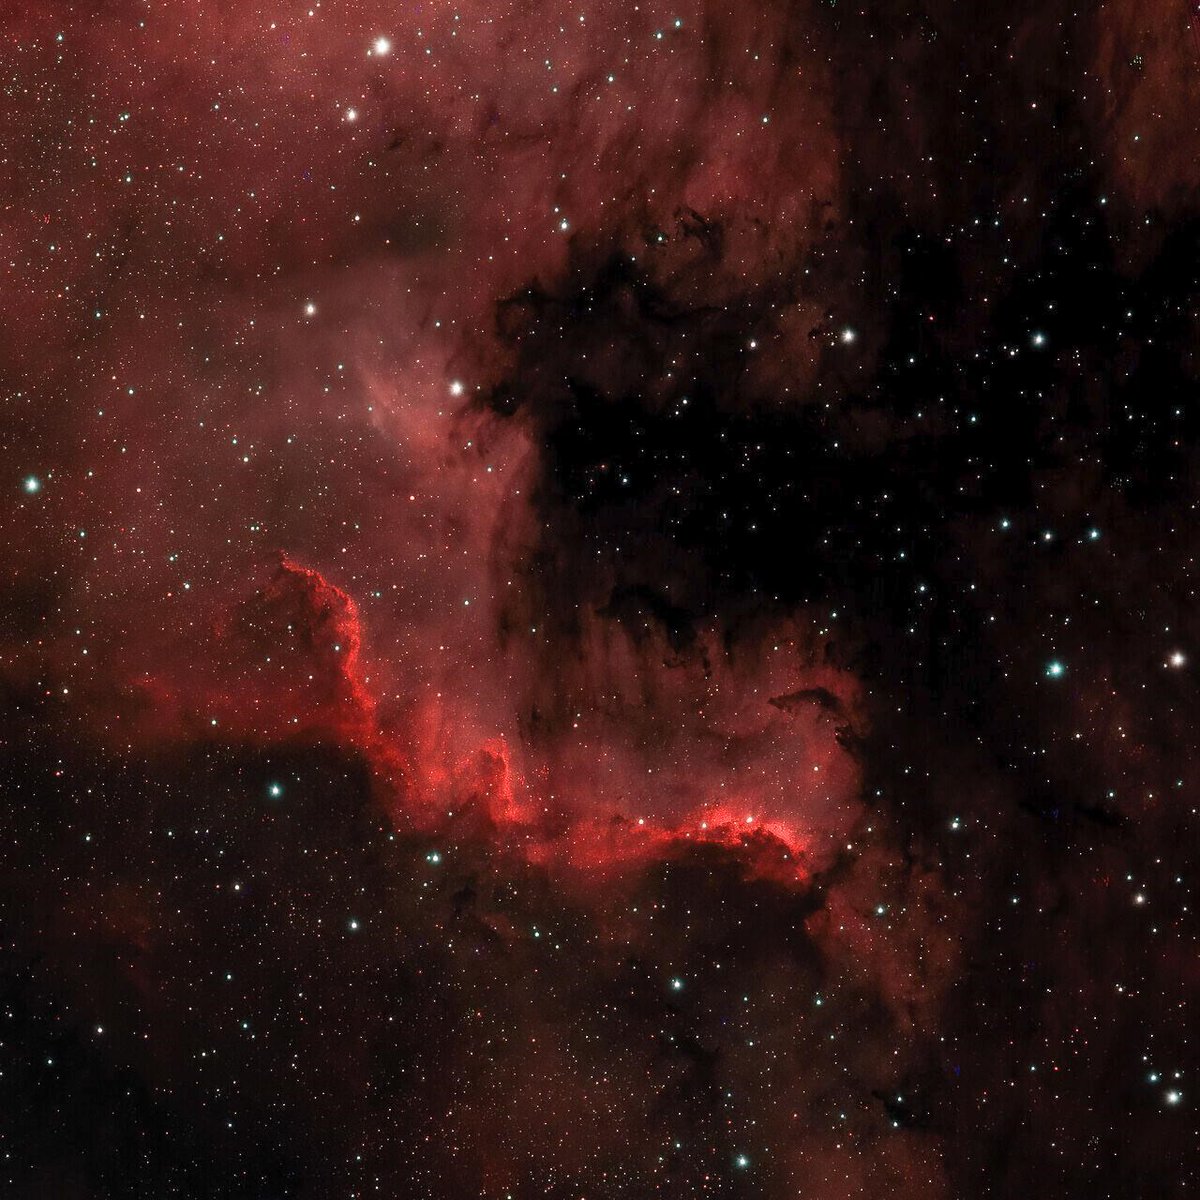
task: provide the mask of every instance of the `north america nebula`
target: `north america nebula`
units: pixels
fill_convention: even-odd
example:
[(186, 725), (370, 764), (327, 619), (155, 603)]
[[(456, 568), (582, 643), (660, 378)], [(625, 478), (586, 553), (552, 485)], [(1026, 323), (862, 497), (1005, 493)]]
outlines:
[(756, 4), (330, 0), (16, 0), (0, 6), (3, 53), (0, 377), (5, 401), (0, 761), (0, 1191), (19, 1200), (684, 1198), (1183, 1198), (1200, 1183), (1196, 1028), (1200, 615), (1200, 14), (1188, 0), (1000, 5), (782, 0)]

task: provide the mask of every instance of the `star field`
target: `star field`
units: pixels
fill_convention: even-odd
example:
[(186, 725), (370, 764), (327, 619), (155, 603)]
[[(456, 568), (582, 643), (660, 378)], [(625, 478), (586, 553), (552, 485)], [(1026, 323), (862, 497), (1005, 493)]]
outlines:
[(18, 1198), (522, 1200), (552, 1198), (1187, 1197), (1198, 1186), (1197, 965), (1200, 328), (1200, 14), (1165, 0), (999, 6), (788, 0), (764, 5), (213, 0), (30, 1), (1, 10), (0, 388), (4, 397), (0, 615), (0, 1192)]

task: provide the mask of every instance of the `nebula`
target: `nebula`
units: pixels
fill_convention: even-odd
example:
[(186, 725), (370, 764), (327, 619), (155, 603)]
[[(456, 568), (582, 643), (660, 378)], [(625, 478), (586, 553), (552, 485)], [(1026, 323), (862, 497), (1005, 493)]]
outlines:
[(0, 12), (5, 58), (0, 354), (7, 474), (0, 612), (4, 1046), (3, 1191), (15, 1197), (447, 1198), (1186, 1196), (1197, 1186), (1196, 935), (1196, 482), (1200, 465), (1200, 36), (1194, 6), (1159, 0), (986, 9), (783, 0), (763, 6), (315, 1), (303, 5), (29, 1)]

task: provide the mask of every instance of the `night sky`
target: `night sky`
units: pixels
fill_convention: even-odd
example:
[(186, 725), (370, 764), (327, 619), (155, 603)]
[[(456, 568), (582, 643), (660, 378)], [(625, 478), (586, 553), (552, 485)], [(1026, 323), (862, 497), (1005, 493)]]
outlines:
[(1200, 1189), (1200, 13), (1190, 0), (1019, 3), (657, 0), (10, 0), (0, 6), (0, 463), (0, 1194), (16, 1199), (625, 1200), (668, 1198), (1183, 1200)]

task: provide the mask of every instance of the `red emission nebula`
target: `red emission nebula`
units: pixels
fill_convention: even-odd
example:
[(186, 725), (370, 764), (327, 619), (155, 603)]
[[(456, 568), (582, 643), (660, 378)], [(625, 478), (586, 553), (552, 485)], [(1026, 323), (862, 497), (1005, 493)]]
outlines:
[(0, 382), (4, 399), (0, 601), (0, 1077), (0, 1192), (18, 1198), (521, 1200), (667, 1197), (1184, 1198), (1200, 1184), (1196, 1028), (1200, 429), (1200, 23), (1186, 0), (1107, 0), (1094, 6), (770, 0), (764, 4), (329, 0), (24, 0), (1, 6)]

